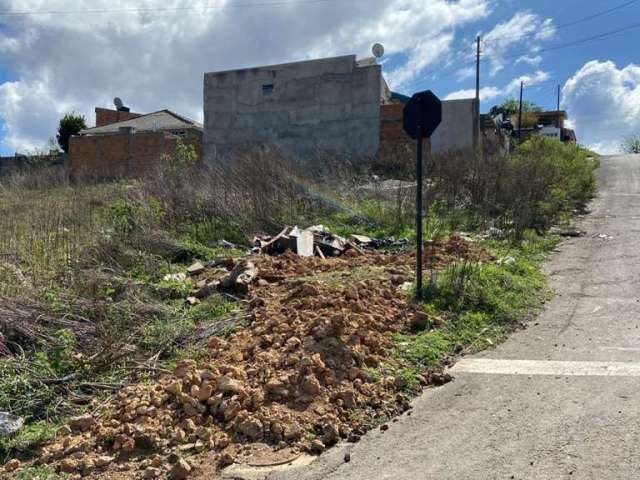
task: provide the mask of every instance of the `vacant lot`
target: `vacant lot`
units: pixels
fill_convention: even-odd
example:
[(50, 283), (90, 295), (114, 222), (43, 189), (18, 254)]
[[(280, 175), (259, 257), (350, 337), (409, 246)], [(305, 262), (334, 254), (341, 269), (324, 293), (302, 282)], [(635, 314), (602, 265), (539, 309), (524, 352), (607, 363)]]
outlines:
[[(221, 171), (199, 165), (189, 150), (181, 147), (149, 178), (134, 181), (69, 183), (60, 172), (43, 170), (5, 180), (0, 194), (1, 310), (0, 409), (25, 418), (26, 426), (14, 436), (0, 441), (2, 459), (17, 478), (53, 478), (60, 473), (117, 478), (152, 477), (208, 465), (222, 466), (259, 457), (262, 462), (285, 460), (303, 451), (318, 453), (343, 438), (351, 441), (408, 409), (408, 400), (424, 386), (448, 381), (441, 368), (459, 353), (493, 346), (549, 296), (537, 267), (556, 240), (543, 235), (550, 224), (565, 221), (593, 195), (595, 162), (580, 149), (535, 139), (509, 157), (465, 162), (460, 158), (435, 159), (430, 167), (425, 268), (429, 280), (423, 305), (412, 301), (412, 190), (381, 190), (368, 169), (338, 163), (330, 175), (306, 167), (304, 176), (272, 152), (251, 153), (238, 157), (234, 167)], [(248, 255), (252, 233), (278, 233), (284, 225), (307, 226), (321, 222), (335, 234), (361, 233), (375, 238), (408, 237), (408, 249), (391, 241), (374, 250), (350, 249), (338, 258)], [(201, 289), (245, 260), (253, 263), (258, 271), (247, 292)], [(408, 182), (406, 165), (392, 175)], [(204, 268), (186, 271), (197, 260)], [(398, 165), (412, 159), (399, 156)]]

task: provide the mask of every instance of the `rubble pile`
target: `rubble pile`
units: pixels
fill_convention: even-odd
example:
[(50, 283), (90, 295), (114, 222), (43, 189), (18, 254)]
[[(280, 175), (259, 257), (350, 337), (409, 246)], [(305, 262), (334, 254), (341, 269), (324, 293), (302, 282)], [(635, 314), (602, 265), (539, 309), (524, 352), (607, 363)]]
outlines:
[[(411, 255), (372, 253), (365, 255), (355, 254), (324, 260), (318, 257), (302, 258), (290, 252), (276, 257), (262, 256), (254, 262), (232, 260), (189, 270), (201, 289), (215, 281), (223, 285), (226, 279), (235, 288), (239, 282), (245, 284), (251, 323), (227, 340), (211, 337), (206, 360), (183, 360), (174, 371), (151, 384), (132, 385), (121, 390), (100, 414), (77, 417), (59, 431), (57, 441), (43, 448), (37, 463), (55, 466), (58, 471), (77, 478), (115, 472), (126, 472), (125, 478), (187, 478), (198, 469), (199, 455), (205, 455), (220, 468), (242, 460), (251, 454), (251, 445), (268, 444), (274, 449), (319, 453), (343, 439), (354, 442), (379, 419), (385, 419), (407, 411), (412, 387), (395, 369), (392, 334), (409, 329), (412, 324), (424, 322), (425, 313), (397, 291), (399, 285), (411, 279)], [(456, 238), (433, 249), (432, 259), (443, 261), (453, 255), (481, 261), (485, 251)], [(358, 268), (371, 268), (376, 275), (335, 283), (323, 281), (323, 275)], [(427, 372), (418, 379), (423, 384), (443, 382), (441, 373)]]
[(265, 253), (271, 255), (281, 254), (289, 250), (303, 257), (317, 256), (321, 258), (332, 257), (337, 257), (352, 249), (363, 255), (365, 249), (398, 248), (404, 248), (409, 244), (408, 239), (397, 239), (393, 238), (381, 239), (375, 239), (367, 236), (354, 234), (346, 238), (333, 234), (322, 225), (315, 225), (303, 230), (297, 227), (286, 227), (282, 232), (275, 236), (258, 236), (254, 238), (252, 253), (257, 254)]

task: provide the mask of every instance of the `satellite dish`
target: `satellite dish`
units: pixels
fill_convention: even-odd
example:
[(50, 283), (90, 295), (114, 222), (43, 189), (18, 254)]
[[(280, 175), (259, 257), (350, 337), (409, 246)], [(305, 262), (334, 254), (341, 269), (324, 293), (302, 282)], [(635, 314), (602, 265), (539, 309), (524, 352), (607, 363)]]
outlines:
[(377, 58), (381, 58), (384, 54), (384, 46), (379, 43), (377, 43), (373, 45), (372, 50), (372, 54)]
[(124, 107), (124, 103), (123, 102), (119, 97), (115, 97), (113, 101), (114, 104), (116, 108), (117, 109), (119, 110)]

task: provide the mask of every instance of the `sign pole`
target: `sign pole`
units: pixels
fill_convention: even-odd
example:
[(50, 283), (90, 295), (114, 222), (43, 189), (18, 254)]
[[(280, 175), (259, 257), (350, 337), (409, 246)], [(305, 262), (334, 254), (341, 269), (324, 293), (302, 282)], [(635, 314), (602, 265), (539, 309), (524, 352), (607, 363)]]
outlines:
[(421, 301), (423, 297), (423, 254), (424, 250), (423, 233), (423, 146), (424, 139), (429, 139), (442, 120), (442, 103), (434, 93), (428, 90), (414, 94), (407, 104), (403, 107), (403, 128), (409, 137), (417, 141), (416, 156), (416, 255), (416, 300)]
[(423, 251), (423, 166), (423, 147), (422, 126), (419, 126), (420, 133), (417, 140), (417, 153), (416, 174), (417, 178), (416, 201), (416, 240), (417, 244), (416, 249), (416, 300), (422, 300), (423, 292), (423, 267), (422, 263)]

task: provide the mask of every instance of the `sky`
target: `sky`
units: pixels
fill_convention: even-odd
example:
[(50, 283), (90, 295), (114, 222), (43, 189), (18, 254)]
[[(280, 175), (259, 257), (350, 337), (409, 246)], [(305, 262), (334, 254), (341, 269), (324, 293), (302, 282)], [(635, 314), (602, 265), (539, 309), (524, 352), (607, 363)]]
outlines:
[(149, 112), (166, 108), (202, 121), (202, 75), (206, 72), (349, 54), (368, 57), (373, 43), (383, 43), (386, 52), (381, 61), (386, 79), (393, 90), (408, 95), (428, 88), (443, 99), (473, 97), (475, 85), (475, 37), (482, 37), (481, 88), (482, 111), (518, 95), (521, 80), (525, 83), (524, 98), (548, 109), (556, 109), (557, 87), (561, 86), (561, 107), (567, 111), (580, 143), (605, 154), (618, 152), (624, 139), (640, 131), (640, 0), (253, 0), (90, 0), (0, 0), (0, 155), (42, 149), (55, 134), (60, 116), (72, 111), (85, 116), (90, 127), (95, 122), (94, 107), (111, 107), (114, 96), (120, 96), (134, 112)]

